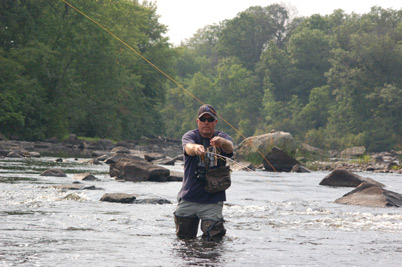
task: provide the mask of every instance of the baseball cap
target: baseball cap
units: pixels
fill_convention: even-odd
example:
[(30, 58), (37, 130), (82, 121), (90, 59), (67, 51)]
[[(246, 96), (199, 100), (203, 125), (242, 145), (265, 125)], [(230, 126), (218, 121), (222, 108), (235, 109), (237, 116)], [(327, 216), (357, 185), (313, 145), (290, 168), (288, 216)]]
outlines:
[(201, 118), (203, 115), (208, 114), (212, 116), (212, 117), (216, 119), (217, 118), (217, 114), (215, 109), (212, 105), (206, 104), (200, 107), (198, 111), (198, 118)]

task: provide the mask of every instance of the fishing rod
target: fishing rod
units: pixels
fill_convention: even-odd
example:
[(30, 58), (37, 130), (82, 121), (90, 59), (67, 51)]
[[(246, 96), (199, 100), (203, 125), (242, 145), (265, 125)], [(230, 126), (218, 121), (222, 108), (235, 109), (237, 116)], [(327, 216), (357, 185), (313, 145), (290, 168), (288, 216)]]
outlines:
[[(159, 68), (144, 56), (131, 46), (125, 42), (116, 35), (101, 24), (87, 15), (76, 7), (71, 4), (65, 0), (60, 0), (86, 18), (94, 23), (105, 31), (117, 40), (123, 44), (150, 65), (162, 74), (171, 81), (188, 94), (196, 100), (203, 105), (206, 104), (198, 98), (196, 96), (186, 89), (178, 82)], [(271, 167), (275, 172), (277, 172), (273, 165), (267, 160), (265, 156), (252, 141), (242, 134), (239, 130), (226, 120), (215, 112), (212, 112), (221, 119), (234, 130), (248, 143), (254, 148)]]

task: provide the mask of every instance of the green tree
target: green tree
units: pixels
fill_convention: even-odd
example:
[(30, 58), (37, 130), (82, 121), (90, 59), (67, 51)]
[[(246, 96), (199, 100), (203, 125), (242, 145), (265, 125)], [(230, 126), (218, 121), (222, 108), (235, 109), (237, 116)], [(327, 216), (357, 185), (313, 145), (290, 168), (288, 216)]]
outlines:
[(330, 52), (330, 41), (325, 33), (317, 29), (311, 30), (306, 28), (298, 32), (291, 36), (287, 47), (292, 65), (294, 68), (294, 73), (292, 73), (292, 77), (296, 82), (291, 90), (292, 94), (298, 95), (302, 101), (302, 102), (306, 104), (311, 90), (315, 87), (326, 85), (326, 78), (324, 75), (330, 68), (329, 58)]
[[(223, 117), (228, 122), (237, 129), (245, 136), (249, 136), (253, 135), (259, 118), (259, 108), (261, 104), (262, 93), (257, 86), (256, 79), (252, 72), (248, 70), (238, 63), (236, 59), (226, 59), (221, 62), (217, 69), (217, 75), (215, 78), (213, 87), (214, 89), (210, 102), (214, 104), (219, 110), (219, 115)], [(241, 136), (233, 129), (228, 125), (222, 123), (220, 127), (233, 135), (236, 140), (242, 140)]]
[[(1, 88), (2, 97), (8, 102), (1, 107), (2, 121), (7, 121), (7, 128), (14, 127), (14, 131), (7, 132), (8, 136), (14, 135), (24, 139), (41, 139), (53, 136), (61, 137), (69, 132), (89, 136), (120, 138), (135, 138), (143, 135), (160, 134), (163, 130), (163, 123), (158, 109), (164, 100), (167, 79), (122, 44), (95, 24), (60, 1), (31, 0), (25, 1), (6, 1), (0, 2), (2, 13), (0, 18), (1, 44), (2, 49), (1, 58), (2, 62), (11, 61), (15, 67), (11, 68), (13, 73), (5, 72), (0, 75), (4, 82)], [(166, 38), (162, 37), (167, 28), (159, 23), (155, 5), (146, 3), (141, 5), (136, 2), (126, 0), (112, 1), (87, 1), (77, 0), (72, 3), (89, 16), (103, 25), (167, 73), (172, 74), (170, 61), (173, 55)], [(12, 117), (21, 114), (25, 121), (15, 120), (15, 125), (9, 125)]]
[(333, 101), (329, 85), (321, 87), (313, 88), (310, 93), (309, 99), (309, 103), (302, 108), (301, 112), (295, 115), (295, 120), (300, 130), (316, 129), (325, 127), (328, 121), (329, 115), (329, 111), (331, 108)]
[[(397, 103), (399, 99), (398, 91), (401, 87), (401, 79), (400, 70), (402, 66), (401, 60), (402, 52), (400, 41), (402, 36), (398, 28), (401, 24), (400, 13), (379, 8), (373, 8), (370, 13), (354, 19), (347, 26), (353, 29), (347, 39), (345, 38), (341, 48), (333, 51), (332, 67), (328, 73), (329, 85), (333, 88), (337, 103), (330, 111), (328, 131), (332, 136), (337, 136), (340, 144), (342, 138), (352, 140), (349, 136), (354, 136), (355, 141), (367, 146), (371, 150), (377, 150), (388, 149), (396, 144), (397, 136), (401, 136), (399, 126), (394, 127), (393, 121), (400, 118), (395, 108), (399, 108), (398, 104), (390, 106), (389, 98), (384, 97), (390, 92)], [(392, 117), (387, 114), (382, 107), (386, 106), (395, 111), (390, 113)], [(394, 140), (387, 143), (381, 140), (387, 135), (387, 140)], [(388, 125), (387, 132), (383, 130), (384, 125)]]
[(268, 42), (273, 40), (278, 43), (282, 42), (283, 37), (288, 17), (286, 9), (276, 4), (264, 8), (259, 6), (251, 7), (245, 11), (238, 14), (234, 19), (226, 21), (219, 36), (218, 47), (221, 57), (229, 57), (234, 56), (240, 59), (241, 64), (249, 70), (253, 70)]

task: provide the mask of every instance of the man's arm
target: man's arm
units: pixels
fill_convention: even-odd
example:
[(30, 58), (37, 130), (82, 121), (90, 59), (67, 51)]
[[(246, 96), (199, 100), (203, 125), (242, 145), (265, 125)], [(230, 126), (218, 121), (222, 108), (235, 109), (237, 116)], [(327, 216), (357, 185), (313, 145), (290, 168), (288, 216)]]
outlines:
[(185, 150), (186, 154), (190, 156), (194, 156), (196, 155), (200, 156), (205, 154), (205, 149), (203, 145), (197, 144), (195, 144), (189, 143), (185, 145)]

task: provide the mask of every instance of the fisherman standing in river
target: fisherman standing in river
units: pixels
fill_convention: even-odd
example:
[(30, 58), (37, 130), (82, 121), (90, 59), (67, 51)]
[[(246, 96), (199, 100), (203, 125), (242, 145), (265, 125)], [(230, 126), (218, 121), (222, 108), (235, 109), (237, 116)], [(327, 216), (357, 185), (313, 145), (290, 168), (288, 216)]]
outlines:
[[(206, 174), (209, 170), (226, 169), (229, 171), (228, 167), (222, 167), (226, 165), (225, 157), (232, 157), (234, 148), (231, 137), (222, 131), (214, 130), (217, 123), (217, 113), (213, 106), (209, 105), (202, 105), (198, 111), (197, 122), (198, 128), (185, 133), (182, 138), (182, 143), (184, 155), (184, 175), (182, 187), (178, 195), (178, 204), (174, 215), (177, 236), (182, 239), (191, 239), (196, 238), (200, 219), (201, 219), (201, 229), (203, 233), (202, 237), (208, 240), (219, 240), (225, 235), (226, 231), (222, 214), (223, 204), (226, 199), (225, 190), (211, 193), (206, 188)], [(207, 152), (213, 147), (214, 153)]]

